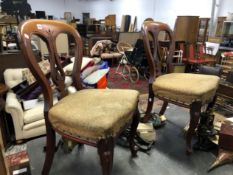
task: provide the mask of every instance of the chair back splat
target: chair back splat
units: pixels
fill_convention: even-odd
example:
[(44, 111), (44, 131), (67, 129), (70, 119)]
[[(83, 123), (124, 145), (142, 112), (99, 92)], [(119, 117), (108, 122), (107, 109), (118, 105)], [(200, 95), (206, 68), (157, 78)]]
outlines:
[[(117, 89), (83, 89), (81, 81), (80, 74), (82, 62), (83, 50), (82, 40), (78, 32), (71, 26), (60, 21), (50, 20), (43, 20), (35, 19), (26, 21), (19, 25), (18, 37), (22, 52), (29, 67), (33, 75), (36, 79), (38, 83), (42, 88), (44, 97), (44, 113), (46, 129), (46, 151), (45, 160), (42, 172), (43, 175), (48, 175), (51, 168), (56, 148), (56, 132), (61, 135), (63, 139), (67, 139), (76, 142), (96, 147), (99, 155), (103, 175), (110, 175), (112, 170), (114, 150), (114, 144), (118, 136), (130, 125), (130, 133), (128, 139), (132, 157), (136, 157), (137, 151), (138, 150), (134, 142), (134, 139), (140, 116), (138, 109), (139, 92), (135, 90)], [(65, 82), (66, 76), (63, 70), (63, 64), (59, 57), (58, 51), (56, 45), (57, 37), (61, 34), (65, 34), (72, 38), (74, 43), (75, 59), (72, 74), (72, 80), (75, 87), (74, 93), (68, 93), (68, 88)], [(32, 49), (31, 42), (34, 34), (44, 41), (48, 50), (48, 61), (50, 65), (50, 73), (44, 75), (36, 60)], [(53, 99), (59, 97), (55, 105)], [(51, 86), (55, 87), (56, 94)]]
[(45, 20), (31, 20), (29, 24), (29, 22), (22, 23), (19, 27), (20, 28), (19, 43), (28, 65), (32, 73), (42, 87), (47, 111), (49, 110), (53, 103), (52, 90), (48, 80), (39, 67), (36, 61), (36, 59), (32, 49), (31, 40), (33, 35), (39, 36), (46, 44), (48, 49), (49, 55), (48, 60), (49, 58), (51, 73), (51, 77), (53, 82), (56, 86), (56, 88), (60, 94), (59, 93), (59, 98), (62, 98), (67, 95), (67, 91), (66, 91), (64, 82), (65, 78), (65, 74), (62, 68), (61, 63), (59, 59), (57, 50), (56, 45), (56, 39), (59, 34), (64, 33), (71, 34), (74, 38), (76, 50), (75, 48), (75, 60), (73, 74), (72, 74), (74, 82), (74, 86), (78, 89), (82, 89), (80, 77), (80, 72), (82, 59), (82, 55), (83, 51), (81, 45), (82, 47), (82, 42), (81, 38), (79, 34), (75, 29), (70, 26), (58, 21), (53, 23), (49, 21)]
[[(173, 38), (173, 34), (167, 24), (157, 22), (155, 23), (150, 23), (152, 24), (150, 25), (143, 25), (143, 29), (142, 31), (145, 50), (147, 56), (150, 69), (150, 74), (152, 75), (153, 79), (149, 81), (151, 81), (153, 82), (157, 76), (161, 75), (162, 56), (161, 55), (159, 42), (158, 37), (160, 32), (165, 31), (168, 37), (168, 56), (166, 60), (166, 63), (168, 68), (168, 72), (171, 72), (172, 70), (172, 66), (174, 51), (175, 47)], [(151, 43), (150, 38), (154, 39), (153, 40)], [(144, 24), (149, 23), (151, 22), (144, 22), (146, 23)], [(148, 37), (151, 35), (153, 37)], [(154, 26), (158, 26), (159, 27), (154, 27)]]

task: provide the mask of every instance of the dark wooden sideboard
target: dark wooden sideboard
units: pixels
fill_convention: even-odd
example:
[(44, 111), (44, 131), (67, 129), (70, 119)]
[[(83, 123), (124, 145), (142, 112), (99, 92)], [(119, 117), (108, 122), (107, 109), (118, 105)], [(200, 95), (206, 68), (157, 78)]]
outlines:
[(5, 53), (0, 53), (0, 83), (4, 83), (4, 81), (3, 72), (6, 70), (4, 69), (13, 68), (22, 68), (27, 67), (22, 55), (21, 52), (11, 53), (3, 52)]
[[(4, 69), (13, 68), (23, 68), (27, 67), (26, 63), (21, 52), (19, 52), (21, 51), (12, 53), (4, 52), (0, 53), (0, 83), (4, 83), (4, 81), (3, 72), (6, 70)], [(37, 57), (39, 61), (40, 59), (39, 52), (35, 52), (35, 53)]]

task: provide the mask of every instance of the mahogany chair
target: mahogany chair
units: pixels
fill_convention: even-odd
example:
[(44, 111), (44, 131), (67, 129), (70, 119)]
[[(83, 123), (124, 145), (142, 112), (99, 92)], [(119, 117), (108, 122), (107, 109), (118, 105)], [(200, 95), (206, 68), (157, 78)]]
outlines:
[[(44, 97), (44, 114), (46, 126), (46, 134), (47, 140), (45, 161), (42, 172), (43, 175), (48, 175), (52, 164), (55, 150), (55, 132), (59, 133), (61, 136), (74, 141), (96, 147), (99, 155), (102, 168), (102, 175), (110, 175), (111, 173), (113, 162), (114, 144), (116, 139), (124, 129), (131, 124), (131, 133), (129, 139), (132, 156), (136, 156), (137, 150), (133, 140), (139, 120), (139, 113), (137, 108), (139, 92), (132, 90), (96, 89), (83, 89), (80, 78), (80, 72), (82, 60), (82, 42), (79, 33), (71, 26), (60, 21), (42, 20), (30, 20), (20, 23), (18, 35), (20, 45), (26, 61), (32, 73), (42, 88)], [(67, 94), (67, 90), (64, 83), (65, 75), (59, 60), (55, 43), (57, 36), (61, 33), (68, 34), (74, 38), (75, 44), (75, 61), (72, 76), (77, 92), (73, 94)], [(42, 72), (37, 63), (33, 53), (31, 43), (32, 35), (36, 35), (42, 38), (47, 45), (49, 52), (49, 60), (51, 68), (51, 78), (56, 87), (56, 91), (60, 100), (53, 106), (53, 92), (47, 78)]]
[[(143, 24), (142, 29), (143, 40), (149, 66), (150, 71), (149, 86), (149, 90), (148, 103), (146, 113), (142, 120), (144, 122), (148, 121), (151, 116), (151, 111), (153, 106), (154, 96), (164, 101), (163, 105), (159, 113), (161, 115), (163, 115), (167, 107), (168, 103), (171, 103), (191, 109), (190, 110), (190, 121), (189, 128), (186, 134), (186, 152), (190, 154), (192, 150), (191, 143), (192, 137), (196, 128), (198, 124), (202, 106), (206, 104), (210, 104), (214, 98), (216, 90), (218, 86), (219, 81), (219, 77), (210, 75), (206, 75), (186, 73), (171, 73), (172, 69), (172, 62), (174, 50), (174, 44), (173, 33), (167, 24), (159, 22), (148, 22)], [(161, 75), (161, 57), (158, 51), (160, 47), (158, 40), (158, 36), (160, 31), (164, 31), (168, 34), (169, 49), (169, 54), (166, 62), (168, 70), (165, 74)], [(149, 35), (151, 35), (153, 39), (153, 44), (150, 44)]]

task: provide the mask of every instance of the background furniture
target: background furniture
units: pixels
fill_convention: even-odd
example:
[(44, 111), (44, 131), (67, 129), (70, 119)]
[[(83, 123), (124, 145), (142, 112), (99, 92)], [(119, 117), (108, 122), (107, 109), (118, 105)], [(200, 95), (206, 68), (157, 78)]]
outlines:
[(105, 24), (106, 30), (115, 31), (116, 29), (116, 15), (109, 15), (105, 17)]
[[(134, 138), (139, 120), (139, 115), (137, 107), (139, 93), (134, 90), (112, 90), (108, 89), (104, 90), (92, 89), (83, 89), (80, 78), (80, 74), (82, 59), (82, 44), (81, 37), (75, 29), (64, 23), (56, 21), (42, 20), (27, 20), (19, 26), (18, 38), (20, 38), (20, 45), (31, 71), (36, 78), (42, 88), (44, 97), (44, 110), (46, 126), (47, 141), (46, 156), (42, 174), (45, 175), (49, 174), (55, 151), (55, 143), (56, 138), (55, 131), (60, 134), (65, 138), (74, 141), (92, 146), (97, 147), (101, 162), (103, 175), (110, 175), (111, 173), (113, 162), (113, 155), (115, 139), (132, 122), (129, 140), (132, 156), (136, 156), (137, 150), (135, 149)], [(75, 56), (74, 69), (72, 73), (73, 81), (78, 92), (67, 96), (67, 91), (65, 87), (65, 75), (58, 57), (54, 43), (58, 34), (63, 32), (68, 33), (73, 36), (75, 43)], [(31, 33), (35, 33), (47, 42), (51, 49), (48, 57), (51, 69), (51, 77), (57, 91), (57, 95), (60, 100), (53, 107), (53, 93), (50, 84), (45, 76), (40, 69), (35, 59), (31, 46)], [(41, 24), (45, 28), (41, 29), (38, 29), (38, 24)]]
[(177, 18), (175, 24), (174, 31), (174, 35), (175, 41), (182, 41), (191, 44), (196, 44), (197, 40), (198, 31), (199, 21), (199, 16), (177, 16)]
[(204, 45), (200, 44), (202, 45), (197, 45), (197, 48), (194, 48), (196, 47), (192, 44), (190, 44), (189, 47), (189, 57), (187, 61), (188, 64), (197, 65), (201, 64), (205, 64), (209, 62), (210, 61), (205, 59), (204, 50), (205, 50)]
[[(22, 140), (40, 136), (45, 134), (45, 124), (43, 110), (43, 103), (38, 104), (37, 106), (31, 109), (27, 110), (23, 110), (22, 106), (16, 95), (13, 91), (9, 91), (6, 96), (6, 104), (5, 108), (6, 112), (10, 114), (12, 118), (14, 127), (15, 135), (16, 142), (21, 142)], [(10, 89), (23, 81), (23, 76), (22, 72), (23, 68), (18, 68), (20, 69), (8, 69), (4, 71), (4, 75), (5, 83)]]
[(223, 74), (227, 74), (229, 71), (233, 70), (233, 53), (231, 52), (222, 52), (221, 54), (220, 67), (221, 65), (223, 72), (222, 70)]
[[(67, 34), (63, 34), (65, 33), (61, 34), (57, 37), (56, 42), (58, 54), (62, 54), (69, 55), (69, 45), (68, 38)], [(43, 40), (38, 37), (35, 37), (35, 35), (33, 40), (36, 44), (37, 45), (41, 55), (42, 55), (43, 58), (43, 56), (48, 54), (48, 50), (46, 44)]]
[(200, 43), (202, 43), (204, 46), (205, 42), (206, 40), (207, 42), (208, 38), (208, 30), (209, 22), (210, 18), (199, 18), (199, 28), (197, 41)]
[[(163, 105), (159, 113), (161, 115), (163, 115), (167, 107), (168, 103), (173, 103), (177, 105), (185, 107), (190, 109), (190, 121), (189, 128), (186, 134), (186, 153), (191, 153), (192, 149), (191, 143), (192, 137), (198, 124), (202, 106), (211, 103), (215, 95), (216, 90), (218, 86), (219, 81), (219, 77), (210, 75), (191, 74), (185, 73), (172, 73), (172, 64), (174, 49), (174, 43), (173, 34), (171, 30), (168, 25), (163, 23), (157, 22), (143, 23), (142, 31), (144, 44), (148, 62), (150, 70), (149, 87), (149, 92), (148, 103), (147, 107), (146, 114), (143, 118), (144, 122), (148, 121), (151, 117), (151, 111), (153, 106), (154, 96), (164, 101)], [(161, 46), (159, 44), (158, 39), (158, 35), (160, 31), (165, 31), (168, 36), (169, 45), (168, 50), (168, 56), (166, 61), (167, 67), (167, 74), (161, 75), (161, 56), (158, 52)], [(153, 44), (154, 48), (152, 50), (149, 40), (149, 34), (152, 34), (154, 39)]]
[(222, 32), (223, 26), (224, 21), (226, 21), (226, 16), (221, 16), (223, 17), (218, 17), (217, 20), (216, 29), (215, 36), (217, 37), (221, 37), (222, 36)]
[[(6, 52), (0, 53), (0, 83), (4, 83), (4, 81), (3, 72), (6, 70), (4, 69), (13, 68), (22, 68), (27, 67), (26, 63), (23, 57), (21, 52), (20, 51), (15, 53), (10, 53)], [(41, 60), (41, 57), (40, 57), (38, 52), (35, 52), (35, 53), (37, 56), (37, 61)]]
[(119, 35), (118, 42), (124, 42), (128, 43), (133, 46), (135, 46), (137, 39), (141, 38), (140, 37), (141, 32), (140, 34), (140, 32), (120, 32)]

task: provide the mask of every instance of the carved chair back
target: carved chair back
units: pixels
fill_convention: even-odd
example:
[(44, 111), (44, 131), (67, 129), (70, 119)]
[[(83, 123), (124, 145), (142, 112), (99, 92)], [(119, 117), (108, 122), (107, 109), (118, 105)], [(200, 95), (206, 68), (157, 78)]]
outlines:
[[(19, 43), (27, 64), (30, 70), (37, 81), (42, 88), (45, 102), (44, 110), (46, 115), (53, 104), (53, 92), (47, 77), (43, 74), (41, 69), (39, 67), (32, 49), (31, 41), (34, 34), (39, 37), (46, 43), (48, 50), (49, 54), (48, 59), (50, 63), (50, 70), (51, 68), (50, 76), (55, 86), (58, 93), (59, 98), (62, 98), (67, 95), (67, 91), (65, 85), (65, 74), (63, 70), (57, 49), (56, 44), (56, 39), (59, 34), (64, 33), (74, 38), (75, 46), (75, 60), (74, 64), (72, 77), (76, 88), (78, 90), (82, 89), (80, 77), (80, 73), (83, 53), (82, 46), (82, 41), (80, 36), (78, 32), (71, 26), (67, 24), (60, 21), (44, 20), (32, 19), (34, 20), (29, 20), (24, 22), (20, 24), (19, 29), (18, 37)], [(47, 115), (44, 116), (47, 117)]]
[[(166, 35), (167, 33), (168, 41), (167, 39), (168, 45), (168, 54), (166, 59), (166, 63), (167, 71), (168, 73), (172, 71), (172, 65), (174, 50), (175, 49), (174, 44), (173, 34), (172, 31), (168, 25), (160, 22), (144, 22), (143, 26), (142, 27), (142, 33), (144, 42), (144, 46), (149, 66), (150, 72), (150, 76), (149, 83), (153, 83), (154, 82), (156, 77), (160, 75), (161, 75), (161, 69), (163, 61), (162, 55), (161, 52), (161, 46), (160, 46), (158, 37), (160, 32), (165, 31)], [(152, 41), (149, 41), (151, 37)]]

